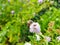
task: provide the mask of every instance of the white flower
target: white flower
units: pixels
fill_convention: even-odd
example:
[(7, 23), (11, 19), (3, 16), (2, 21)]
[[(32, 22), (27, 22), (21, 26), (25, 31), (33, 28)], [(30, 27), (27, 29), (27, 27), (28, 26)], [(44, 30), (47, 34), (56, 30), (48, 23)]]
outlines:
[(60, 36), (59, 35), (56, 39), (57, 39), (59, 43), (60, 40)]
[(49, 43), (51, 40), (51, 38), (47, 36), (45, 36), (45, 41), (46, 39)]
[(14, 14), (15, 11), (13, 10), (12, 9), (11, 14)]
[(30, 26), (30, 32), (38, 34), (39, 32), (40, 34), (40, 29), (41, 31), (40, 26), (37, 22), (33, 22)]
[(39, 41), (40, 40), (40, 36), (36, 34), (36, 40)]
[(10, 2), (10, 0), (7, 1)]
[(31, 43), (27, 42), (23, 45), (31, 45)]
[(42, 3), (44, 1), (42, 0), (38, 0), (39, 3)]

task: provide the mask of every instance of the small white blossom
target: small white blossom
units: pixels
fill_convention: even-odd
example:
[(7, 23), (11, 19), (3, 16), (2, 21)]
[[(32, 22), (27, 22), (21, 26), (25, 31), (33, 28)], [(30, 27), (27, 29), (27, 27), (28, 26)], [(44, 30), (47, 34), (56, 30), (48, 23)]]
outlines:
[(31, 45), (31, 43), (27, 42), (23, 45)]
[(56, 39), (57, 39), (59, 43), (60, 40), (60, 36), (59, 35)]
[(7, 1), (10, 2), (10, 0)]
[(45, 36), (45, 41), (46, 39), (49, 43), (51, 41), (51, 37)]
[(39, 32), (40, 34), (40, 29), (41, 31), (40, 26), (37, 22), (33, 22), (30, 26), (30, 32), (38, 34)]
[(40, 40), (40, 36), (36, 34), (36, 40), (39, 41)]
[(42, 0), (38, 0), (39, 3), (42, 3), (44, 1)]
[(12, 9), (11, 14), (14, 14), (15, 11), (13, 10)]

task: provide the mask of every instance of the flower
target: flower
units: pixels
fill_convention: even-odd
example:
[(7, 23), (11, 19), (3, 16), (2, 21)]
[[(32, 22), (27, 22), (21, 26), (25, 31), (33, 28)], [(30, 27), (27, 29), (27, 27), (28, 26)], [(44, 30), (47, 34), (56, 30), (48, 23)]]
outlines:
[(10, 0), (7, 1), (10, 2)]
[(49, 42), (51, 41), (51, 38), (47, 36), (46, 36), (43, 38)]
[(40, 26), (37, 22), (33, 22), (30, 26), (30, 32), (38, 34), (39, 32), (40, 34), (40, 29), (41, 31)]
[(42, 3), (44, 1), (42, 0), (38, 0), (39, 3)]
[(27, 42), (23, 45), (31, 45), (31, 43)]
[(60, 36), (59, 36), (55, 39), (59, 41), (58, 42), (60, 41)]
[(11, 14), (14, 14), (15, 11), (13, 10), (12, 9)]
[(36, 34), (36, 40), (39, 41), (40, 40), (40, 36)]

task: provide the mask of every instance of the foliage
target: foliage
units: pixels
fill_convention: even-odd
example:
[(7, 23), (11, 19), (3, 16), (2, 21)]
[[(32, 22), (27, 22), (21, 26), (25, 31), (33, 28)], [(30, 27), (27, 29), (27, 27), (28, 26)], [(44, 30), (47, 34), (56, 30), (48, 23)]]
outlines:
[[(60, 4), (59, 0), (58, 1), (57, 3), (57, 0), (53, 0), (52, 2), (52, 0), (48, 1), (49, 0), (43, 0), (42, 2), (38, 2), (38, 0), (0, 0), (0, 45), (24, 45), (25, 42), (29, 42), (33, 45), (59, 45), (60, 43), (60, 41), (59, 43), (56, 39), (57, 36), (60, 36), (60, 9), (59, 2)], [(28, 20), (32, 20), (39, 23), (41, 27), (41, 29), (42, 35), (38, 35), (42, 38), (41, 39), (40, 41), (36, 41), (36, 37), (35, 34), (29, 32), (29, 27), (27, 26), (27, 22)], [(50, 40), (52, 41), (50, 42), (45, 41), (44, 37), (42, 36), (49, 36), (53, 39)], [(51, 28), (49, 27), (51, 27), (49, 23), (51, 22), (55, 24), (50, 24), (54, 26)]]

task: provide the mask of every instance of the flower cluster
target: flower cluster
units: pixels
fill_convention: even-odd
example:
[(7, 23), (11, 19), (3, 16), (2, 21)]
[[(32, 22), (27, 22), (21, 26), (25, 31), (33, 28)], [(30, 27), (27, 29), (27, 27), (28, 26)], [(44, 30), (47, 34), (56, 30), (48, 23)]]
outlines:
[(42, 0), (38, 0), (39, 3), (42, 3), (44, 1)]
[(13, 10), (12, 9), (11, 14), (14, 14), (15, 11)]
[(23, 45), (31, 45), (31, 43), (27, 42)]
[(40, 25), (36, 22), (33, 22), (30, 26), (30, 32), (34, 33), (38, 33), (36, 34), (40, 33), (41, 27), (40, 29)]
[(59, 36), (55, 39), (59, 41), (58, 42), (60, 41), (60, 36)]
[(47, 36), (45, 36), (44, 39), (49, 42), (51, 41), (51, 37)]

